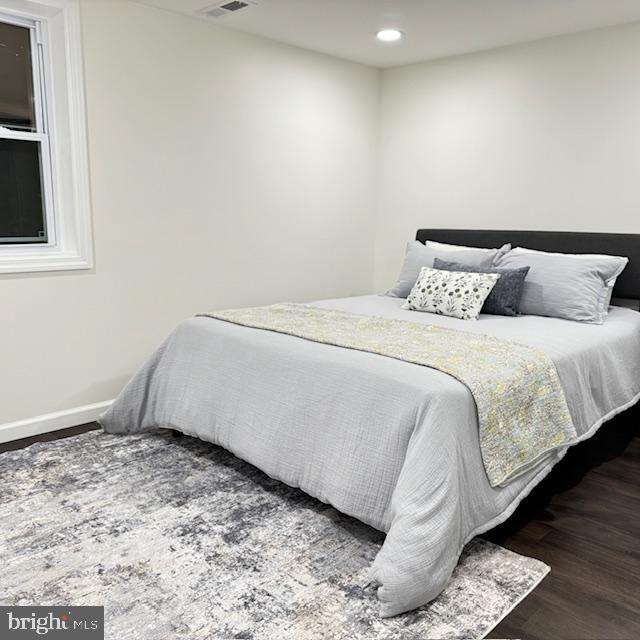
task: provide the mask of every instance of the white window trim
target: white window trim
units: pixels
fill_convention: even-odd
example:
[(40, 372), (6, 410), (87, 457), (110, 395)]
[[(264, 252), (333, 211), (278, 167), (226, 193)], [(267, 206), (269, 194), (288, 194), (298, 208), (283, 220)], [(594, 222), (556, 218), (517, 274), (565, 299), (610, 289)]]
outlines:
[(46, 124), (40, 123), (38, 133), (4, 132), (1, 137), (39, 140), (43, 145), (43, 155), (50, 164), (50, 170), (43, 170), (44, 191), (48, 242), (44, 244), (0, 245), (0, 273), (13, 273), (89, 269), (93, 267), (93, 248), (83, 73), (80, 10), (79, 0), (0, 0), (0, 14), (19, 23), (22, 19), (26, 25), (35, 23), (38, 41), (43, 43), (44, 54), (38, 64), (44, 64), (45, 86), (36, 92), (36, 100), (43, 100), (44, 109), (37, 110), (45, 114)]

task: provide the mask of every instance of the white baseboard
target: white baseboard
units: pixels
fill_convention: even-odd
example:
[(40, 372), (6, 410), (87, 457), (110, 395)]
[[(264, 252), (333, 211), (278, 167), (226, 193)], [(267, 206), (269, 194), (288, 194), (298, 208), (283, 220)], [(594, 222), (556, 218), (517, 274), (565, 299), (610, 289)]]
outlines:
[(32, 418), (0, 425), (0, 443), (16, 440), (23, 438), (55, 431), (95, 421), (111, 404), (112, 400), (86, 405), (58, 412), (37, 416)]

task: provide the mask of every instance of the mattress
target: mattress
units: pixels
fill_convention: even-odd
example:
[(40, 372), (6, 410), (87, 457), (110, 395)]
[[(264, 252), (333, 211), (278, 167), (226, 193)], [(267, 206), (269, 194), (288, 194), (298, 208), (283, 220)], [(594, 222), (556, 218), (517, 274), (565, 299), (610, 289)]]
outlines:
[[(491, 488), (481, 459), (476, 408), (471, 392), (460, 382), (440, 371), (366, 352), (352, 350), (199, 316), (182, 322), (121, 393), (100, 422), (109, 433), (133, 432), (160, 427), (171, 428), (220, 445), (275, 477), (388, 534), (371, 568), (371, 579), (377, 583), (381, 616), (391, 616), (420, 606), (438, 595), (448, 580), (466, 541), (505, 520), (566, 452), (561, 448), (543, 463), (505, 487)], [(603, 422), (640, 398), (640, 312), (613, 307), (603, 326), (533, 316), (505, 317), (483, 315), (475, 322), (404, 310), (400, 299), (374, 295), (314, 302), (315, 306), (478, 332), (526, 344), (547, 353), (556, 367), (579, 439), (590, 437)]]

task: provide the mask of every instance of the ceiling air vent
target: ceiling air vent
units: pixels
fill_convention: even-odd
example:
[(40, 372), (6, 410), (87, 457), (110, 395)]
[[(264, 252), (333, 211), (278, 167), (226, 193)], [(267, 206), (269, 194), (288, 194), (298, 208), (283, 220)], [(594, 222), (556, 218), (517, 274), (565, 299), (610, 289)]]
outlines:
[(225, 0), (217, 4), (206, 7), (198, 12), (210, 18), (219, 18), (245, 9), (257, 3), (253, 0)]

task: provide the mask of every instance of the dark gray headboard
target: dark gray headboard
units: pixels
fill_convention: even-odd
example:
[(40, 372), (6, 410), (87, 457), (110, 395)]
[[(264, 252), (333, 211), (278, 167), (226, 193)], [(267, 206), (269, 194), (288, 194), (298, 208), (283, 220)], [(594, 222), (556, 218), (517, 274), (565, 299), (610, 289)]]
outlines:
[(415, 238), (423, 243), (427, 240), (454, 244), (489, 248), (498, 247), (509, 242), (515, 247), (520, 246), (541, 251), (571, 253), (592, 253), (624, 256), (629, 258), (629, 264), (617, 280), (613, 297), (640, 300), (640, 234), (586, 233), (582, 232), (478, 230), (444, 229), (419, 229)]

